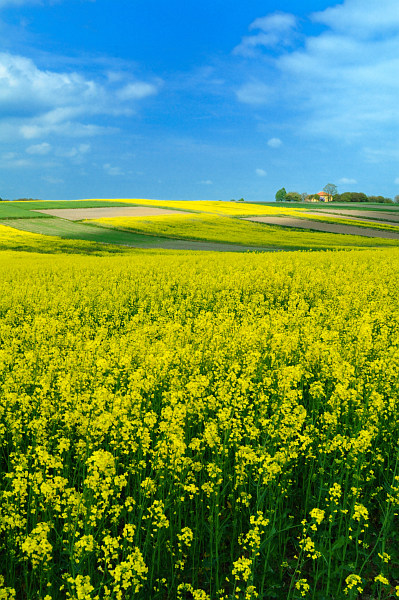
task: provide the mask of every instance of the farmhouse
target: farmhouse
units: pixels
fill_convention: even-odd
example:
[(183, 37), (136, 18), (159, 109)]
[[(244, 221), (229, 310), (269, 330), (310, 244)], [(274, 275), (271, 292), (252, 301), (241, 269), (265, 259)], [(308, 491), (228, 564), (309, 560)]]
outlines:
[(322, 202), (331, 202), (333, 198), (334, 197), (330, 194), (325, 193), (327, 192), (321, 191), (317, 193), (317, 194)]

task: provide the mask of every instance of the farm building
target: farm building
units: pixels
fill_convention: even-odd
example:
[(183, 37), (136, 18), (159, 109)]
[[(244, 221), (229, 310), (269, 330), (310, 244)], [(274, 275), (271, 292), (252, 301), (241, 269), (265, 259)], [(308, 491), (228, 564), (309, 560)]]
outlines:
[(317, 194), (322, 202), (331, 202), (333, 198), (331, 194), (327, 194), (326, 192), (322, 191), (321, 191), (317, 193)]

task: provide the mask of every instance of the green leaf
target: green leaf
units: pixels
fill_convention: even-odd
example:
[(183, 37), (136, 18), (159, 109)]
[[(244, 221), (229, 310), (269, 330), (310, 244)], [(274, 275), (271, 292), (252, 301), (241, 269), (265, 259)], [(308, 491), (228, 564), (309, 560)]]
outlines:
[(332, 547), (332, 551), (334, 552), (339, 549), (343, 547), (346, 542), (346, 537), (342, 535), (341, 535), (335, 542)]

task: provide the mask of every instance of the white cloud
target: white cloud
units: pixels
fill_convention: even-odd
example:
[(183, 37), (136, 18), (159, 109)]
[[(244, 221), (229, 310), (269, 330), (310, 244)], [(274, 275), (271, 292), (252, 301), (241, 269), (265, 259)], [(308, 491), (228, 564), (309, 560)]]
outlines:
[(236, 92), (237, 99), (241, 102), (253, 105), (260, 105), (268, 103), (272, 99), (273, 93), (273, 88), (266, 84), (261, 81), (254, 81), (243, 84)]
[(14, 152), (4, 152), (6, 153), (2, 153), (2, 160), (11, 160), (15, 158), (16, 157), (16, 153)]
[(48, 154), (51, 150), (51, 145), (46, 142), (42, 142), (44, 143), (29, 146), (26, 150), (27, 154), (38, 155), (44, 155)]
[(83, 143), (81, 144), (73, 147), (68, 150), (62, 149), (63, 150), (58, 150), (57, 155), (60, 156), (70, 158), (76, 158), (88, 153), (91, 149), (91, 145), (89, 144)]
[(116, 166), (112, 166), (111, 164), (107, 163), (103, 165), (103, 168), (106, 173), (107, 174), (111, 176), (123, 176), (124, 174), (120, 167)]
[(0, 0), (0, 9), (9, 6), (19, 6), (27, 4), (40, 4), (42, 0)]
[[(0, 0), (0, 9), (3, 8), (10, 6), (18, 6), (34, 4), (44, 5), (45, 4), (49, 4), (51, 5), (60, 3), (63, 0)], [(87, 0), (90, 1), (96, 1), (94, 0)]]
[(30, 58), (0, 52), (0, 135), (9, 136), (11, 132), (26, 139), (32, 139), (51, 134), (71, 136), (86, 136), (102, 134), (111, 130), (86, 121), (97, 115), (105, 114), (117, 116), (128, 116), (132, 114), (131, 102), (143, 99), (157, 90), (156, 85), (143, 82), (128, 84), (116, 91), (112, 83), (99, 83), (76, 72), (59, 72), (39, 69)]
[(315, 21), (326, 25), (332, 29), (358, 36), (375, 36), (376, 34), (388, 32), (399, 29), (399, 5), (397, 0), (384, 0), (383, 6), (374, 0), (347, 0), (341, 4), (338, 4), (323, 11), (314, 13), (312, 16)]
[(394, 181), (394, 183), (399, 185), (399, 177), (397, 177)]
[(282, 143), (281, 139), (277, 138), (270, 138), (267, 143), (269, 147), (273, 148), (277, 148), (281, 146), (282, 144)]
[(213, 181), (209, 179), (205, 179), (207, 180), (202, 180), (198, 182), (199, 184), (206, 185), (213, 185)]
[(256, 55), (256, 48), (267, 47), (274, 47), (278, 45), (286, 45), (290, 43), (292, 39), (297, 22), (296, 18), (293, 14), (277, 12), (257, 19), (250, 25), (250, 30), (261, 30), (257, 34), (244, 37), (242, 41), (233, 51), (233, 53), (249, 57)]
[(42, 176), (42, 180), (48, 183), (55, 185), (64, 183), (64, 180), (60, 178), (58, 178), (51, 176)]
[(153, 95), (157, 93), (158, 89), (154, 84), (150, 84), (145, 82), (137, 82), (135, 83), (131, 83), (118, 90), (117, 93), (118, 98), (125, 101), (132, 100), (136, 100), (144, 98)]
[(346, 178), (344, 177), (340, 179), (338, 183), (343, 184), (356, 184), (358, 183), (356, 179), (350, 178)]
[(0, 168), (3, 169), (25, 168), (30, 166), (31, 165), (31, 161), (25, 158), (18, 158), (15, 154), (12, 156), (10, 156), (14, 153), (8, 153), (9, 158), (6, 159), (2, 158), (4, 159), (0, 162)]
[(255, 171), (255, 173), (259, 176), (263, 177), (267, 175), (267, 173), (264, 169), (258, 168)]
[[(294, 51), (282, 53), (275, 63), (278, 73), (276, 80), (280, 98), (284, 98), (287, 106), (293, 106), (303, 114), (303, 131), (318, 136), (337, 137), (344, 141), (351, 142), (365, 134), (371, 136), (380, 135), (384, 128), (390, 131), (399, 126), (399, 113), (397, 109), (397, 99), (399, 95), (399, 2), (388, 0), (384, 7), (378, 6), (374, 0), (346, 0), (341, 4), (313, 15), (313, 19), (327, 26), (321, 33), (305, 38), (303, 47)], [(386, 13), (390, 15), (392, 27), (388, 25)], [(377, 12), (385, 15), (373, 21)]]

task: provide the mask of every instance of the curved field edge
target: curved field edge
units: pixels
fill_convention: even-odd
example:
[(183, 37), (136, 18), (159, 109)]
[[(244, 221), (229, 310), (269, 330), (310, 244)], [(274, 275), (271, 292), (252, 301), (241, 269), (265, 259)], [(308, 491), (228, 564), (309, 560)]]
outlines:
[[(47, 253), (54, 246), (54, 252), (58, 252), (61, 247), (66, 251), (77, 252), (100, 253), (119, 252), (118, 248), (125, 251), (139, 249), (145, 250), (207, 252), (233, 252), (278, 251), (282, 248), (266, 247), (251, 245), (247, 246), (237, 244), (220, 242), (177, 239), (105, 228), (93, 225), (53, 218), (44, 221), (35, 219), (20, 219), (13, 221), (9, 219), (0, 224), (0, 249), (41, 247)], [(38, 235), (35, 239), (21, 236), (17, 237), (15, 233), (16, 230), (25, 234)]]
[(292, 249), (297, 248), (315, 248), (326, 249), (331, 248), (393, 246), (397, 245), (396, 241), (376, 238), (366, 238), (343, 234), (331, 234), (323, 232), (315, 232), (249, 222), (227, 216), (214, 215), (200, 214), (153, 217), (102, 218), (87, 222), (118, 230), (181, 239), (194, 239), (254, 246)]
[(292, 215), (296, 218), (321, 221), (323, 222), (340, 225), (355, 226), (367, 228), (394, 232), (395, 233), (399, 233), (399, 224), (395, 224), (395, 222), (381, 222), (370, 218), (370, 220), (361, 220), (361, 218), (353, 218), (349, 219), (341, 218), (336, 218), (332, 215), (320, 215), (320, 213), (313, 212), (305, 213), (297, 212)]

